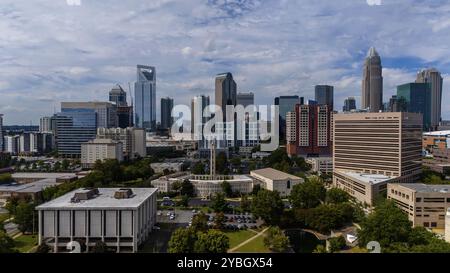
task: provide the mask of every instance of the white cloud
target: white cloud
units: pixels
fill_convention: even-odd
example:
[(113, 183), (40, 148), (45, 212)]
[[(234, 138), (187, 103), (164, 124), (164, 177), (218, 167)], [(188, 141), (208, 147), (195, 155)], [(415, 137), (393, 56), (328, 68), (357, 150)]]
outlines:
[[(131, 0), (127, 1), (117, 0), (101, 1), (83, 0), (81, 6), (67, 6), (66, 1), (36, 0), (32, 2), (21, 0), (2, 0), (0, 11), (0, 47), (2, 51), (0, 58), (0, 108), (8, 117), (8, 123), (28, 123), (31, 117), (36, 123), (40, 115), (51, 114), (61, 100), (106, 100), (109, 89), (119, 82), (128, 90), (128, 83), (135, 81), (135, 64), (149, 64), (157, 67), (157, 96), (173, 96), (177, 103), (188, 103), (191, 96), (198, 94), (212, 94), (214, 87), (214, 75), (230, 70), (236, 78), (239, 91), (254, 91), (258, 103), (272, 103), (274, 95), (295, 94), (312, 99), (315, 84), (335, 84), (335, 104), (339, 110), (346, 96), (360, 96), (363, 59), (369, 47), (375, 45), (383, 59), (386, 101), (397, 85), (413, 80), (417, 69), (431, 65), (448, 74), (450, 61), (448, 46), (450, 42), (450, 29), (448, 21), (449, 4), (428, 0), (355, 1), (339, 0), (335, 1), (221, 0), (157, 0), (153, 1)], [(449, 99), (449, 84), (447, 78), (444, 83), (444, 101)], [(446, 117), (450, 119), (450, 110), (446, 105), (444, 109)], [(23, 111), (16, 111), (5, 106), (23, 107)], [(34, 98), (42, 98), (38, 103)]]

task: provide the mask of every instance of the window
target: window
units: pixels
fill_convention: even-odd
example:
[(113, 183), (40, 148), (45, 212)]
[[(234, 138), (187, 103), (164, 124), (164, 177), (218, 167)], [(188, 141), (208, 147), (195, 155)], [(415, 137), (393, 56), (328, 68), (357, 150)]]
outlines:
[(436, 228), (437, 227), (437, 223), (435, 222), (431, 222), (431, 226), (432, 228)]
[(429, 222), (425, 222), (423, 223), (424, 227), (429, 227)]
[(447, 198), (447, 202), (450, 203), (450, 198)]
[(291, 182), (289, 179), (287, 182), (287, 189), (290, 189), (291, 187)]
[(421, 198), (416, 198), (416, 202), (421, 202)]

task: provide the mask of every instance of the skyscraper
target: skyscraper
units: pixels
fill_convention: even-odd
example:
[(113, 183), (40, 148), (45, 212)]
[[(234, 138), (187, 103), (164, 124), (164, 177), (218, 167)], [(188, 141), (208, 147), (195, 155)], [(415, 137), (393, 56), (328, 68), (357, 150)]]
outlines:
[(420, 179), (422, 155), (422, 116), (417, 113), (396, 112), (386, 113), (346, 113), (334, 115), (333, 138), (333, 160), (334, 164), (333, 185), (344, 190), (361, 202), (372, 206), (377, 198), (386, 193), (387, 183), (411, 183)]
[(172, 111), (174, 104), (173, 99), (168, 97), (164, 98), (161, 98), (161, 129), (166, 130), (171, 128), (173, 123)]
[(416, 83), (431, 83), (431, 116), (430, 120), (432, 129), (436, 131), (438, 126), (441, 120), (442, 94), (443, 83), (443, 79), (439, 71), (433, 68), (429, 69), (423, 70), (417, 74)]
[(281, 96), (275, 98), (274, 103), (276, 105), (279, 107), (279, 127), (280, 141), (282, 141), (286, 140), (286, 116), (288, 112), (295, 111), (295, 108), (298, 103), (303, 104), (304, 100), (300, 101), (299, 97), (297, 96)]
[(229, 105), (235, 106), (237, 99), (237, 86), (235, 82), (231, 73), (224, 73), (216, 75), (215, 84), (215, 104), (222, 108), (224, 121), (226, 120), (226, 106)]
[(52, 132), (52, 117), (41, 117), (40, 120), (39, 132), (43, 133), (47, 133)]
[(73, 111), (77, 112), (81, 109), (90, 109), (95, 111), (96, 115), (97, 121), (96, 120), (97, 127), (111, 128), (115, 128), (118, 126), (117, 115), (117, 109), (116, 105), (109, 102), (61, 102), (61, 111), (65, 113), (68, 112)]
[(250, 92), (248, 93), (237, 93), (236, 105), (242, 105), (244, 108), (250, 105), (254, 105), (254, 93)]
[(63, 157), (80, 157), (81, 153), (81, 144), (90, 140), (95, 139), (97, 130), (97, 114), (95, 109), (80, 108), (78, 109), (62, 109), (62, 112), (57, 114), (53, 117), (55, 126), (55, 140), (58, 154)]
[(288, 155), (299, 155), (303, 157), (313, 157), (330, 156), (332, 152), (331, 122), (332, 111), (331, 106), (327, 105), (310, 104), (308, 105), (298, 105), (295, 107), (295, 111), (289, 112), (288, 111), (286, 124), (287, 138), (287, 151)]
[(0, 152), (2, 152), (4, 148), (3, 147), (3, 114), (0, 114)]
[(208, 148), (203, 134), (203, 130), (204, 126), (209, 119), (210, 118), (203, 115), (205, 108), (209, 107), (210, 103), (210, 96), (200, 95), (194, 97), (191, 102), (191, 132), (193, 135), (194, 139), (199, 140), (199, 148), (204, 148), (204, 149)]
[(217, 74), (215, 81), (215, 104), (221, 107), (223, 115), (223, 122), (221, 125), (220, 123), (215, 125), (215, 129), (217, 134), (223, 134), (223, 141), (217, 141), (217, 148), (230, 147), (234, 147), (236, 142), (236, 124), (235, 120), (234, 113), (227, 113), (231, 116), (227, 116), (226, 109), (227, 105), (232, 106), (236, 106), (237, 98), (237, 85), (233, 78), (232, 74), (228, 72), (229, 73)]
[(319, 105), (329, 105), (331, 108), (332, 111), (334, 108), (334, 88), (333, 86), (325, 85), (316, 85), (315, 88), (315, 102), (316, 100)]
[(373, 46), (369, 51), (364, 64), (363, 71), (362, 90), (362, 94), (361, 109), (368, 109), (372, 112), (378, 112), (383, 109), (383, 82), (382, 71), (381, 58)]
[(356, 110), (356, 101), (354, 97), (349, 97), (344, 100), (343, 112), (349, 112), (353, 110)]
[(397, 101), (404, 102), (406, 109), (401, 109), (401, 110), (412, 113), (421, 113), (423, 116), (423, 130), (428, 131), (432, 129), (431, 124), (431, 84), (427, 83), (409, 83), (397, 86)]
[(156, 72), (155, 67), (141, 65), (137, 65), (137, 81), (135, 84), (135, 124), (137, 127), (152, 131), (156, 130)]
[(114, 86), (109, 93), (109, 100), (110, 102), (114, 102), (116, 105), (117, 106), (127, 106), (127, 97), (126, 99), (127, 94), (119, 84), (118, 84)]

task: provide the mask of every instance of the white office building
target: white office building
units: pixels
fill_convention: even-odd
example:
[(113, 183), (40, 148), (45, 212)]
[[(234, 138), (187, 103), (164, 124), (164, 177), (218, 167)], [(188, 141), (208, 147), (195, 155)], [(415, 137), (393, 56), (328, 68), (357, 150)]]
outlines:
[(119, 161), (119, 162), (123, 161), (123, 147), (122, 143), (109, 139), (95, 139), (81, 144), (81, 163), (83, 167), (88, 168), (92, 167), (98, 160), (102, 161), (108, 159), (115, 159)]
[(37, 207), (39, 218), (39, 244), (45, 243), (52, 248), (54, 252), (68, 252), (67, 246), (69, 242), (75, 241), (79, 242), (83, 250), (90, 252), (97, 242), (104, 242), (108, 248), (117, 252), (137, 252), (139, 245), (146, 241), (156, 222), (157, 198), (157, 188), (134, 188), (130, 189), (108, 188), (99, 189), (78, 189)]

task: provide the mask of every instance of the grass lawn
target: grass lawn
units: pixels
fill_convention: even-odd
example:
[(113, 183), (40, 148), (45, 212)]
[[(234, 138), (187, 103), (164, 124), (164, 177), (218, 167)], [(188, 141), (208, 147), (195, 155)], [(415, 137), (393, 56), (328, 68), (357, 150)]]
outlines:
[(248, 230), (240, 230), (238, 231), (228, 231), (224, 233), (228, 236), (228, 237), (230, 240), (230, 248), (233, 248), (246, 240), (256, 235), (257, 234), (253, 232)]
[(38, 236), (36, 235), (22, 235), (13, 240), (15, 241), (15, 249), (22, 253), (26, 253), (30, 250), (37, 245), (38, 240)]
[(0, 223), (2, 223), (6, 220), (9, 219), (9, 214), (5, 213), (6, 214), (0, 214)]
[(264, 235), (262, 235), (253, 240), (239, 248), (234, 252), (236, 253), (268, 253), (272, 252), (264, 245)]

